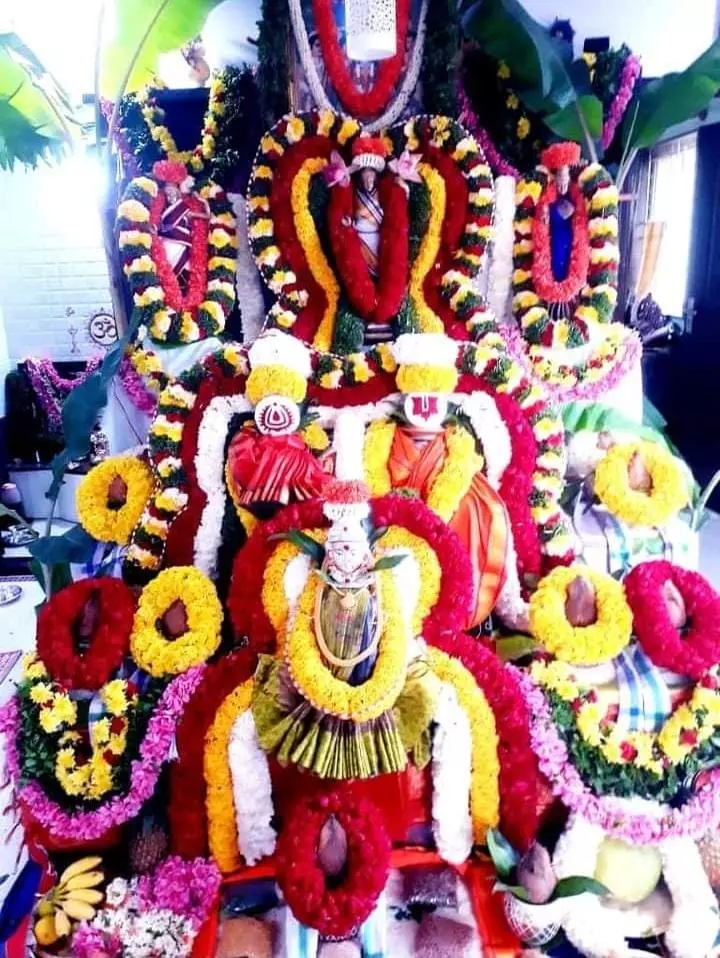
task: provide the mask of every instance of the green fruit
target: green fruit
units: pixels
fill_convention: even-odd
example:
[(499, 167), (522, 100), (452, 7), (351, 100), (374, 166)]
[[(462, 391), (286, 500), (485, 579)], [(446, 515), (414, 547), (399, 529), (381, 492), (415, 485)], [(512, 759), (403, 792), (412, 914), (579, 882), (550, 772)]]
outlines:
[(614, 897), (621, 901), (633, 904), (639, 903), (648, 897), (657, 885), (662, 873), (662, 864), (659, 852), (656, 848), (643, 846), (633, 846), (615, 839), (605, 839), (599, 849), (594, 877), (608, 888)]

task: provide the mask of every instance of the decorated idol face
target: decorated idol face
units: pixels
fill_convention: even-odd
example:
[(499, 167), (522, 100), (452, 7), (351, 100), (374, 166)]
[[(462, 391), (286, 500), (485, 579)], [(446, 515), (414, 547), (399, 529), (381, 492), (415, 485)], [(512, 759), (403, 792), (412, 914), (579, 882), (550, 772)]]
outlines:
[(344, 516), (334, 521), (328, 535), (326, 551), (327, 572), (338, 584), (349, 585), (364, 577), (372, 567), (373, 559), (365, 530), (360, 518)]
[(377, 186), (378, 172), (373, 168), (365, 167), (360, 170), (359, 175), (361, 186), (364, 191), (368, 193), (373, 193)]
[(561, 195), (567, 194), (570, 186), (570, 170), (569, 166), (563, 166), (556, 171), (555, 178), (558, 191)]
[(403, 410), (408, 422), (413, 426), (427, 430), (440, 430), (447, 415), (448, 402), (445, 396), (434, 394), (409, 394), (404, 398)]
[(298, 429), (300, 422), (300, 411), (297, 405), (284, 396), (271, 395), (260, 400), (255, 408), (254, 415), (256, 425), (259, 432), (265, 435), (285, 435), (293, 433)]

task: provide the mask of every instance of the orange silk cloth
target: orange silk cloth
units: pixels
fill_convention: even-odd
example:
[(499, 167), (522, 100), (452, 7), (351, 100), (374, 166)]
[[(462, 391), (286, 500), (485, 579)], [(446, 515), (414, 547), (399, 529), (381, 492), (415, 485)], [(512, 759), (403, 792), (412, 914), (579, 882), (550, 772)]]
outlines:
[[(449, 523), (464, 545), (470, 557), (473, 573), (475, 603), (466, 625), (467, 629), (480, 624), (493, 610), (504, 581), (509, 531), (509, 519), (503, 502), (481, 473), (476, 473), (467, 494), (463, 497)], [(399, 425), (395, 432), (388, 462), (388, 468), (393, 488), (413, 488), (426, 502), (431, 487), (446, 462), (447, 452), (444, 434), (440, 433), (425, 444), (420, 440), (421, 432)]]

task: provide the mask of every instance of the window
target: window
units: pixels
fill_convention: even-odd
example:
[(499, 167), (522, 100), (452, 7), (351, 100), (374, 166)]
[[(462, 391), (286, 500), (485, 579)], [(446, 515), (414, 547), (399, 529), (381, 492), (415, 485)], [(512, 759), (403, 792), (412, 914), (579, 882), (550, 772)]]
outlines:
[(648, 224), (658, 224), (657, 228), (661, 233), (660, 246), (651, 286), (652, 296), (667, 316), (683, 317), (687, 290), (693, 213), (697, 147), (697, 135), (691, 134), (659, 145), (652, 152), (650, 166), (649, 209)]

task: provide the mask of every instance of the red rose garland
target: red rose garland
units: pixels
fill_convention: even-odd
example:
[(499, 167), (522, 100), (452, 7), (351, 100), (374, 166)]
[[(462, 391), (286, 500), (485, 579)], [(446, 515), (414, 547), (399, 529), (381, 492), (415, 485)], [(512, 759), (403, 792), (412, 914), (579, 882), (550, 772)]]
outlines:
[[(130, 590), (121, 580), (113, 578), (82, 579), (57, 592), (42, 608), (38, 616), (37, 633), (37, 652), (53, 679), (67, 689), (97, 690), (107, 682), (113, 672), (118, 669), (129, 650), (129, 640), (135, 609), (135, 600)], [(86, 604), (94, 595), (99, 599), (98, 620), (87, 651), (80, 654), (76, 648), (73, 629)]]
[(207, 285), (209, 219), (206, 208), (199, 197), (189, 194), (184, 197), (191, 215), (191, 243), (188, 273), (189, 279), (186, 293), (182, 292), (178, 278), (168, 259), (165, 241), (160, 237), (160, 226), (163, 213), (169, 201), (164, 190), (159, 190), (150, 207), (150, 224), (152, 228), (151, 254), (155, 264), (159, 282), (164, 292), (167, 305), (178, 313), (195, 310), (206, 297)]
[(386, 323), (397, 314), (407, 288), (408, 268), (408, 239), (409, 229), (408, 196), (402, 186), (392, 177), (386, 175), (381, 177), (378, 188), (380, 204), (384, 213), (380, 231), (380, 244), (378, 260), (379, 273), (377, 283), (373, 280), (362, 254), (361, 242), (353, 225), (353, 189), (351, 185), (336, 185), (331, 188), (328, 214), (330, 242), (338, 271), (352, 307), (363, 318), (380, 323)]
[(549, 218), (550, 207), (558, 200), (558, 189), (554, 179), (550, 179), (544, 189), (538, 203), (532, 229), (534, 251), (532, 269), (535, 292), (548, 303), (568, 303), (578, 296), (587, 278), (589, 263), (589, 242), (587, 210), (585, 200), (577, 182), (570, 182), (569, 198), (574, 207), (573, 234), (569, 268), (565, 280), (559, 281), (554, 278), (551, 262), (551, 238)]
[(386, 107), (399, 81), (405, 59), (406, 39), (409, 22), (410, 0), (397, 0), (396, 27), (396, 52), (394, 56), (382, 61), (378, 68), (377, 77), (372, 89), (365, 93), (358, 90), (348, 68), (347, 58), (340, 46), (331, 0), (313, 0), (313, 11), (323, 56), (323, 61), (333, 88), (345, 111), (352, 116), (367, 120), (379, 115)]
[[(632, 570), (624, 581), (627, 600), (633, 612), (635, 633), (644, 650), (656, 665), (698, 681), (710, 667), (720, 662), (720, 596), (702, 575), (661, 560), (641, 563)], [(676, 586), (684, 600), (689, 626), (685, 635), (681, 635), (672, 623), (662, 593), (662, 587), (669, 579)]]
[[(279, 835), (276, 854), (277, 879), (287, 903), (297, 920), (328, 937), (345, 937), (355, 932), (371, 913), (386, 884), (390, 865), (391, 841), (381, 813), (372, 802), (354, 795), (348, 788), (300, 799), (294, 806)], [(347, 858), (345, 874), (337, 885), (331, 888), (317, 860), (321, 831), (332, 816), (343, 829), (347, 839)]]
[(171, 853), (187, 859), (206, 855), (208, 851), (206, 801), (206, 783), (203, 771), (203, 761), (206, 735), (221, 703), (233, 690), (253, 674), (257, 659), (248, 649), (243, 648), (207, 666), (200, 685), (188, 704), (178, 725), (176, 736), (178, 760), (170, 766), (170, 798), (168, 809), (170, 831)]

